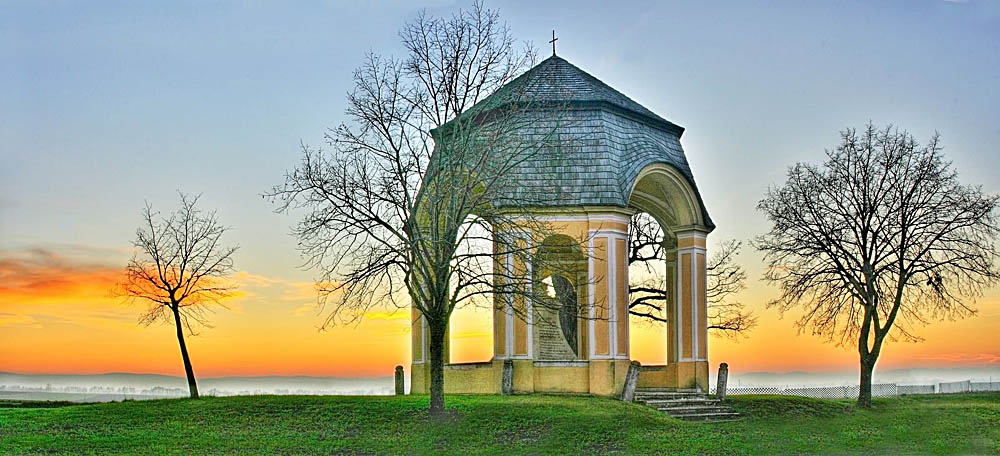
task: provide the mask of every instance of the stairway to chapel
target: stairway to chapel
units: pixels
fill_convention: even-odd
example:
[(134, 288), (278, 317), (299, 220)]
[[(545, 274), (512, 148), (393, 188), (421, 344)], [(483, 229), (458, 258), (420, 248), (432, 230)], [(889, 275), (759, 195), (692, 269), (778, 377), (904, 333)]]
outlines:
[(657, 409), (679, 419), (687, 421), (707, 421), (712, 422), (736, 420), (741, 416), (729, 406), (714, 398), (709, 398), (706, 393), (690, 390), (659, 388), (637, 388), (635, 394), (634, 401)]

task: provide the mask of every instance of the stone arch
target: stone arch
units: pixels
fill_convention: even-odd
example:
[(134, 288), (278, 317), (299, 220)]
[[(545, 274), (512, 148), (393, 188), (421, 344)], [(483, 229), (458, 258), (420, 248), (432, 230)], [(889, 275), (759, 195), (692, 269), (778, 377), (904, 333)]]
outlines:
[(667, 297), (663, 314), (667, 321), (663, 328), (665, 365), (647, 367), (644, 373), (647, 385), (660, 385), (664, 384), (705, 389), (707, 385), (707, 352), (705, 276), (706, 236), (713, 228), (695, 188), (677, 169), (667, 164), (652, 163), (637, 173), (629, 193), (628, 205), (633, 210), (647, 213), (659, 224), (664, 236), (665, 261), (662, 266)]
[(656, 219), (666, 231), (675, 231), (680, 228), (689, 227), (707, 227), (705, 216), (700, 199), (696, 191), (686, 178), (673, 166), (663, 163), (652, 163), (641, 169), (632, 181), (628, 194), (628, 203), (630, 207), (648, 213)]

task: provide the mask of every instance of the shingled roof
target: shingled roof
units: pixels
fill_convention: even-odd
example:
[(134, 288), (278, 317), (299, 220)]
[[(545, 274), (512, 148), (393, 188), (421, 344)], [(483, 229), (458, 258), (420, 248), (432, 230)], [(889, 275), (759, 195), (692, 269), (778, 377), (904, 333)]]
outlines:
[[(521, 166), (516, 177), (524, 191), (538, 190), (552, 196), (544, 204), (551, 207), (596, 206), (628, 207), (631, 190), (640, 171), (648, 165), (658, 163), (671, 166), (684, 176), (695, 191), (704, 220), (709, 229), (714, 227), (703, 203), (679, 140), (685, 129), (654, 113), (598, 79), (554, 54), (476, 105), (497, 107), (512, 91), (530, 102), (530, 108), (545, 112), (538, 116), (537, 129), (540, 135), (553, 125), (559, 132), (583, 139), (556, 155), (538, 154)], [(518, 201), (517, 195), (508, 195), (509, 201)]]
[[(558, 56), (553, 55), (527, 71), (507, 85), (504, 89), (516, 89), (523, 90), (522, 96), (534, 103), (553, 103), (577, 105), (600, 104), (638, 116), (659, 127), (675, 133), (679, 136), (683, 133), (683, 128), (664, 119), (598, 79)], [(502, 96), (503, 90), (495, 96)]]

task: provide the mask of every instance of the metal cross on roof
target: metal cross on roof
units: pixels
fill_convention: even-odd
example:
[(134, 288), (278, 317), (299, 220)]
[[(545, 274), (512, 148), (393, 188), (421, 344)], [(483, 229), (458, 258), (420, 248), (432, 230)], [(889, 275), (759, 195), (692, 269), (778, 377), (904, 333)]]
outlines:
[(559, 38), (556, 38), (555, 32), (556, 31), (552, 30), (552, 39), (548, 42), (552, 44), (552, 50), (553, 54), (551, 55), (555, 56), (556, 54), (556, 42)]

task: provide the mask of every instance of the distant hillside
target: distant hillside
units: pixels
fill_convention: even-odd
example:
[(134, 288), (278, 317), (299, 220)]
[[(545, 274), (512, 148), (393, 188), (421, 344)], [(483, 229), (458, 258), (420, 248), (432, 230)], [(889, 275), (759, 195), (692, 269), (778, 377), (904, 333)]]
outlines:
[[(199, 387), (204, 393), (212, 389), (227, 393), (290, 394), (390, 394), (393, 389), (393, 381), (392, 377), (359, 378), (293, 376), (259, 376), (255, 377), (234, 377), (198, 378)], [(52, 389), (59, 390), (92, 389), (92, 388), (118, 390), (124, 388), (131, 388), (136, 390), (165, 389), (187, 389), (186, 379), (180, 377), (152, 374), (112, 373), (88, 375), (59, 375), (0, 373), (0, 386), (12, 387)]]
[[(757, 372), (741, 373), (731, 365), (729, 385), (740, 386), (833, 386), (858, 384), (858, 372), (851, 371), (818, 373), (796, 371), (783, 373), (767, 372)], [(933, 384), (945, 382), (968, 380), (979, 381), (987, 381), (1000, 379), (1000, 366), (971, 368), (918, 368), (881, 370), (876, 368), (874, 382), (879, 383), (918, 384)], [(716, 372), (713, 369), (713, 385)]]

